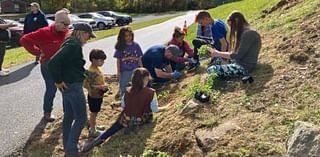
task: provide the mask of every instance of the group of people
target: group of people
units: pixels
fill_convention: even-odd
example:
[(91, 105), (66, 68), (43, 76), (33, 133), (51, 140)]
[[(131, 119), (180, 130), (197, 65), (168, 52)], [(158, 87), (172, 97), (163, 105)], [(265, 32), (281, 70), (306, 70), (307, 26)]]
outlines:
[[(184, 38), (186, 34), (181, 28), (176, 27), (170, 41), (163, 45), (155, 45), (146, 50), (144, 54), (141, 53), (141, 49), (137, 43), (133, 41), (133, 31), (128, 27), (121, 28), (116, 46), (116, 51), (114, 56), (117, 60), (118, 77), (120, 78), (121, 105), (123, 109), (119, 117), (115, 123), (92, 141), (84, 145), (82, 152), (87, 152), (103, 142), (115, 133), (123, 128), (139, 125), (149, 122), (152, 118), (152, 112), (159, 112), (169, 106), (159, 107), (158, 106), (155, 90), (149, 87), (148, 82), (152, 80), (152, 82), (161, 83), (178, 78), (182, 75), (181, 72), (187, 65), (197, 68), (199, 65), (199, 57), (197, 49), (204, 45), (210, 44), (213, 48), (208, 49), (209, 55), (213, 62), (207, 69), (207, 73), (215, 73), (220, 77), (239, 77), (248, 75), (256, 66), (261, 46), (261, 39), (259, 33), (249, 25), (243, 15), (237, 11), (232, 12), (227, 19), (227, 23), (230, 28), (230, 37), (227, 41), (227, 27), (222, 20), (214, 20), (207, 11), (200, 11), (196, 17), (196, 21), (198, 25), (197, 37), (193, 41), (194, 50), (192, 49)], [(123, 41), (124, 48), (119, 49), (119, 44)], [(126, 88), (131, 78), (132, 87)], [(223, 61), (218, 63), (217, 60)]]
[[(214, 63), (207, 68), (207, 73), (216, 73), (221, 77), (239, 77), (247, 75), (256, 66), (261, 45), (261, 40), (258, 32), (249, 25), (242, 13), (235, 11), (230, 14), (227, 20), (230, 30), (228, 40), (227, 38), (228, 26), (221, 20), (214, 20), (206, 10), (198, 13), (195, 20), (198, 25), (196, 38), (192, 42), (194, 49), (184, 39), (186, 33), (179, 27), (175, 28), (171, 39), (167, 44), (150, 46), (144, 53), (134, 38), (134, 33), (130, 27), (122, 27), (119, 32), (113, 57), (117, 59), (117, 78), (119, 82), (119, 89), (122, 111), (114, 124), (108, 129), (102, 132), (96, 130), (96, 118), (101, 109), (104, 94), (108, 89), (106, 80), (111, 79), (109, 75), (104, 75), (100, 67), (108, 57), (102, 49), (92, 49), (89, 55), (90, 65), (88, 69), (84, 68), (85, 62), (82, 47), (89, 39), (96, 37), (90, 25), (83, 23), (74, 24), (72, 32), (68, 27), (71, 23), (68, 9), (61, 9), (55, 13), (55, 22), (51, 25), (42, 27), (27, 33), (21, 38), (20, 43), (26, 50), (40, 59), (41, 74), (45, 82), (46, 89), (43, 103), (44, 119), (52, 123), (55, 119), (52, 114), (53, 102), (57, 89), (62, 93), (64, 114), (62, 123), (64, 152), (66, 156), (79, 156), (105, 141), (109, 137), (121, 129), (147, 123), (152, 120), (152, 112), (165, 110), (168, 106), (159, 107), (156, 92), (150, 85), (150, 81), (157, 83), (163, 83), (173, 79), (177, 79), (182, 76), (182, 71), (187, 67), (197, 69), (200, 65), (198, 50), (202, 45), (209, 45), (213, 47), (207, 50)], [(89, 122), (89, 137), (95, 137), (93, 141), (85, 144), (81, 152), (78, 143), (81, 132), (87, 120), (87, 111), (86, 107), (87, 101), (90, 111)], [(0, 24), (0, 29), (5, 29), (12, 26), (9, 24)], [(30, 20), (39, 19), (43, 15), (33, 15)], [(88, 90), (87, 99), (84, 93), (83, 87)], [(0, 65), (0, 72), (5, 71)], [(217, 60), (223, 60), (217, 64)], [(3, 59), (0, 58), (1, 64)]]

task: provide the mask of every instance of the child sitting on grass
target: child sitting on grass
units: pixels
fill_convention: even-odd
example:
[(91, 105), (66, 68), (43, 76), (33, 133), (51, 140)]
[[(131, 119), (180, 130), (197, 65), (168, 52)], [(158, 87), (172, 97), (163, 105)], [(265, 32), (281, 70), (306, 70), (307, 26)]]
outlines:
[(147, 123), (151, 121), (153, 116), (152, 112), (158, 112), (167, 108), (168, 105), (162, 107), (158, 107), (158, 103), (156, 93), (154, 89), (147, 87), (148, 83), (151, 79), (150, 73), (147, 69), (143, 68), (138, 68), (134, 70), (132, 80), (132, 86), (127, 89), (121, 101), (121, 106), (124, 108), (117, 120), (108, 130), (104, 131), (101, 135), (96, 138), (90, 143), (84, 145), (82, 152), (87, 152), (104, 142), (106, 139), (125, 127), (130, 127), (140, 125)]
[(89, 68), (86, 72), (86, 78), (84, 81), (84, 87), (88, 90), (88, 94), (87, 99), (89, 107), (90, 112), (89, 125), (89, 137), (96, 137), (100, 135), (100, 132), (96, 130), (96, 118), (98, 113), (101, 109), (101, 105), (103, 101), (103, 96), (106, 91), (107, 91), (107, 87), (105, 82), (105, 78), (100, 68), (104, 63), (106, 56), (103, 50), (99, 49), (94, 49), (90, 52), (89, 59), (91, 62), (91, 64)]

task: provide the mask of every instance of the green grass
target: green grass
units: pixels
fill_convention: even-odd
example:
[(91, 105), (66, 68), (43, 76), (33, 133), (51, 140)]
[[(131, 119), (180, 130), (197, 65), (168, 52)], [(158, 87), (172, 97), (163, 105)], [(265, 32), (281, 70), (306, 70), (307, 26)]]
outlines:
[(26, 51), (23, 47), (18, 47), (20, 48), (16, 48), (8, 49), (6, 50), (6, 54), (4, 58), (4, 61), (3, 66), (5, 67), (9, 67), (13, 65), (24, 63), (33, 59), (35, 59), (35, 57)]
[[(218, 8), (209, 9), (209, 11), (211, 15), (214, 19), (221, 19), (225, 21), (227, 17), (232, 11), (237, 10), (243, 13), (250, 22), (260, 17), (260, 15), (261, 11), (267, 8), (269, 8), (278, 2), (280, 0), (242, 0), (242, 1), (231, 3), (217, 7)], [(196, 24), (194, 24), (189, 27), (188, 33), (188, 37), (187, 35), (186, 39), (190, 44), (196, 33)]]
[[(25, 48), (20, 47), (18, 48), (7, 49), (6, 53), (3, 66), (7, 68), (14, 65), (21, 64), (32, 60), (36, 57), (33, 56), (24, 49)], [(175, 14), (167, 17), (151, 20), (142, 22), (129, 25), (130, 26), (131, 26), (133, 30), (141, 29), (142, 28), (161, 23), (178, 16), (183, 14), (181, 13), (177, 13)], [(97, 38), (93, 40), (90, 40), (90, 42), (108, 37), (110, 36), (117, 35), (120, 29), (119, 27), (115, 27), (115, 28), (107, 30), (99, 31), (95, 32), (97, 36)]]
[(320, 7), (320, 1), (304, 1), (304, 2), (300, 4), (296, 7), (285, 10), (281, 12), (277, 12), (273, 14), (271, 18), (268, 18), (268, 21), (267, 21), (262, 24), (257, 24), (258, 29), (263, 29), (268, 31), (272, 29), (280, 27), (284, 28), (284, 29), (288, 35), (290, 37), (296, 33), (298, 29), (295, 28), (299, 27), (300, 21), (309, 16), (313, 14), (316, 9), (316, 8)]

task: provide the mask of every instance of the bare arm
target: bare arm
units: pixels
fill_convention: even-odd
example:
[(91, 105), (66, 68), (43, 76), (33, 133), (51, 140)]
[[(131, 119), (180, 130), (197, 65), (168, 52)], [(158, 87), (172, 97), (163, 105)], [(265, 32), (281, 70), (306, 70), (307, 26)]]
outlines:
[(5, 24), (0, 24), (0, 29), (8, 29), (9, 27), (13, 27), (17, 25), (11, 23), (7, 23)]
[(225, 52), (219, 51), (215, 49), (211, 49), (207, 50), (210, 52), (212, 58), (213, 57), (221, 57), (227, 59), (231, 59), (230, 56), (231, 52)]
[(117, 76), (119, 80), (120, 78), (121, 69), (120, 71), (121, 60), (120, 59), (117, 59)]
[(164, 106), (158, 107), (159, 111), (157, 112), (161, 112), (167, 110), (172, 103), (169, 103)]
[(170, 64), (165, 68), (168, 73), (174, 72), (172, 70), (171, 64)]
[(219, 39), (221, 46), (221, 50), (222, 52), (226, 52), (228, 47), (226, 46), (228, 46), (227, 42), (225, 38), (221, 38)]
[(171, 79), (172, 77), (172, 76), (171, 72), (165, 72), (160, 69), (155, 68), (155, 72), (157, 76), (157, 77), (162, 78)]

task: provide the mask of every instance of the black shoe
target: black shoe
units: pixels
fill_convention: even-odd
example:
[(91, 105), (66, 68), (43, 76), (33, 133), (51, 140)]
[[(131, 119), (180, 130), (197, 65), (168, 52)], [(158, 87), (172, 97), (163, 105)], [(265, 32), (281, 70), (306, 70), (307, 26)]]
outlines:
[(242, 78), (242, 82), (245, 84), (248, 83), (250, 83), (250, 84), (254, 82), (254, 80), (252, 76), (246, 76)]
[(84, 153), (91, 151), (94, 147), (99, 145), (103, 143), (105, 141), (98, 137), (96, 138), (91, 142), (89, 143), (85, 143), (83, 148), (82, 151)]

